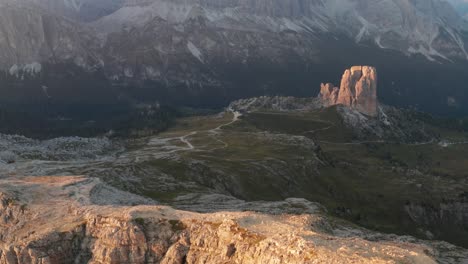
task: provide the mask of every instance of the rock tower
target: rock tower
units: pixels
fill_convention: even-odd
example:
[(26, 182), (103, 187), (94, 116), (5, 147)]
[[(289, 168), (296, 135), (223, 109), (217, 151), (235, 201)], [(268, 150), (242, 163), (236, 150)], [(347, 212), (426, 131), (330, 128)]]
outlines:
[(340, 88), (336, 87), (332, 84), (329, 83), (321, 85), (320, 97), (325, 105), (328, 106), (340, 104), (353, 108), (364, 114), (371, 116), (377, 116), (377, 72), (374, 67), (366, 66), (354, 66), (345, 71), (342, 78)]

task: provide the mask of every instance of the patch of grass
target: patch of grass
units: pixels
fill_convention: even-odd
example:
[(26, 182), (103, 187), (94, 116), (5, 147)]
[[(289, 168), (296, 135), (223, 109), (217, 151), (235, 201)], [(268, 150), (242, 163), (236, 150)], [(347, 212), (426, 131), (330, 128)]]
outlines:
[(232, 120), (233, 116), (232, 113), (225, 113), (222, 115), (198, 116), (184, 118), (176, 120), (176, 125), (172, 127), (165, 132), (160, 134), (163, 136), (172, 136), (170, 137), (178, 136), (182, 136), (194, 131), (204, 131), (214, 129), (219, 126), (227, 123)]
[(230, 127), (230, 131), (249, 132), (267, 131), (271, 132), (306, 136), (317, 140), (321, 140), (337, 142), (348, 142), (353, 139), (352, 131), (345, 126), (342, 119), (336, 110), (336, 107), (306, 112), (257, 112), (249, 113), (242, 117), (240, 122), (235, 123)]
[(142, 192), (143, 195), (162, 203), (170, 203), (174, 199), (179, 196), (185, 194), (184, 190), (170, 191), (155, 191), (151, 189), (151, 187), (146, 186), (146, 187)]
[(6, 201), (7, 206), (12, 207), (16, 205), (18, 200), (15, 198), (7, 198)]
[(144, 226), (145, 224), (145, 219), (140, 217), (138, 217), (134, 219), (134, 222), (141, 226)]
[(185, 230), (187, 227), (182, 221), (178, 220), (170, 220), (168, 221), (171, 226), (171, 230), (174, 232), (179, 232)]
[(218, 229), (220, 227), (222, 223), (218, 222), (206, 222), (214, 229)]

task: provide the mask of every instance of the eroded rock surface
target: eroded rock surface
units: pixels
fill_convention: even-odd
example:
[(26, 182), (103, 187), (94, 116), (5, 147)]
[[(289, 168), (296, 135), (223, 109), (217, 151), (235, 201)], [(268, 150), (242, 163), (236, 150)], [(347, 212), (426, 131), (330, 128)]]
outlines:
[[(298, 214), (241, 212), (239, 203), (235, 210), (227, 210), (205, 214), (174, 210), (170, 207), (153, 205), (136, 196), (114, 189), (115, 193), (141, 204), (137, 206), (127, 206), (107, 195), (98, 206), (93, 202), (98, 194), (95, 190), (105, 185), (98, 180), (81, 177), (15, 177), (0, 180), (0, 264), (19, 263), (352, 263), (435, 263), (441, 259), (445, 263), (468, 258), (468, 254), (465, 250), (440, 242), (422, 242), (412, 238), (384, 235), (357, 228), (346, 223), (327, 218), (320, 206), (310, 206), (308, 213)], [(276, 205), (302, 203), (301, 198)]]
[(329, 106), (340, 104), (354, 108), (364, 114), (371, 116), (375, 116), (378, 114), (377, 91), (377, 71), (374, 67), (366, 66), (354, 66), (345, 71), (342, 77), (340, 88), (335, 87), (329, 83), (321, 85), (320, 98), (322, 98), (324, 105)]
[(266, 96), (262, 96), (260, 97), (256, 97), (244, 99), (240, 99), (232, 102), (231, 103), (228, 108), (235, 111), (242, 113), (265, 110), (284, 111), (308, 111), (321, 108), (321, 101), (317, 98), (300, 98), (292, 97), (272, 96), (274, 97)]
[(327, 105), (335, 105), (338, 99), (340, 89), (339, 88), (334, 86), (332, 83), (328, 83), (324, 84), (322, 83), (319, 97), (322, 98)]

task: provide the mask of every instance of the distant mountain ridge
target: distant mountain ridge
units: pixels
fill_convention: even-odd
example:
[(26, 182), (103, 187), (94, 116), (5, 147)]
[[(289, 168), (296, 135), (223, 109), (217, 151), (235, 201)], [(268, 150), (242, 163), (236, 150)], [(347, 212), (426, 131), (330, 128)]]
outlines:
[[(0, 97), (7, 103), (78, 102), (131, 102), (145, 100), (195, 106), (223, 106), (233, 99), (262, 95), (285, 95), (308, 96), (317, 94), (320, 82), (336, 77), (342, 69), (354, 65), (377, 65), (389, 78), (382, 80), (382, 96), (387, 103), (418, 107), (430, 111), (444, 113), (464, 113), (464, 91), (459, 86), (466, 81), (468, 26), (447, 1), (437, 0), (396, 1), (392, 0), (373, 1), (367, 0), (250, 0), (246, 1), (152, 0), (104, 0), (100, 1), (80, 0), (0, 0), (0, 69), (4, 71), (0, 76)], [(437, 98), (414, 98), (413, 93), (419, 94), (422, 88), (436, 90)], [(408, 73), (413, 70), (429, 73), (425, 76)], [(454, 97), (457, 102), (448, 104), (449, 99)]]
[[(296, 0), (281, 1), (259, 0), (222, 2), (216, 1), (200, 1), (196, 0), (184, 1), (150, 0), (111, 0), (99, 1), (77, 0), (49, 0), (45, 1), (29, 0), (12, 1), (2, 0), (11, 4), (31, 4), (41, 7), (46, 11), (82, 22), (89, 22), (100, 33), (118, 32), (125, 26), (143, 26), (158, 17), (171, 24), (181, 24), (195, 17), (203, 18), (216, 27), (228, 27), (237, 24), (237, 29), (271, 31), (281, 32), (289, 30), (301, 33), (318, 33), (323, 32), (344, 33), (357, 42), (372, 41), (377, 47), (394, 49), (407, 53), (420, 53), (431, 59), (438, 57), (448, 58), (455, 57), (468, 59), (461, 32), (468, 31), (468, 27), (456, 13), (454, 9), (445, 0), (432, 0), (404, 1), (386, 0), (369, 3), (369, 0), (338, 0), (318, 1)], [(449, 54), (433, 41), (446, 37), (442, 42), (450, 43), (453, 54)]]

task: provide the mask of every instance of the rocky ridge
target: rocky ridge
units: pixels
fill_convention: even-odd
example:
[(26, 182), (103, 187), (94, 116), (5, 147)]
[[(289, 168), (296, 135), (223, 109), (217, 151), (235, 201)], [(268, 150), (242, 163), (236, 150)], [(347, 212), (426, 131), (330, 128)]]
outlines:
[(259, 0), (222, 2), (191, 0), (187, 1), (147, 0), (136, 0), (101, 1), (97, 3), (87, 0), (49, 0), (45, 1), (29, 0), (12, 1), (2, 0), (2, 2), (11, 4), (15, 2), (24, 6), (36, 6), (45, 10), (84, 24), (87, 22), (101, 33), (118, 32), (127, 27), (143, 27), (155, 19), (161, 19), (171, 24), (183, 24), (195, 19), (201, 19), (214, 26), (221, 28), (243, 28), (248, 30), (281, 32), (292, 31), (299, 33), (341, 32), (358, 42), (370, 41), (379, 47), (399, 50), (405, 53), (419, 53), (431, 59), (438, 57), (447, 58), (455, 55), (466, 59), (467, 55), (462, 38), (462, 31), (467, 29), (461, 18), (450, 4), (444, 1), (436, 0), (399, 1), (387, 0), (374, 3), (364, 0), (305, 1), (298, 0), (276, 1)]
[[(351, 130), (354, 137), (358, 140), (367, 140), (370, 138), (392, 142), (418, 143), (425, 142), (435, 142), (439, 140), (438, 135), (426, 127), (423, 121), (413, 116), (417, 113), (410, 110), (405, 110), (381, 104), (376, 105), (375, 112), (364, 112), (359, 108), (342, 104), (337, 104), (334, 99), (330, 104), (330, 98), (337, 98), (337, 96), (333, 97), (333, 93), (327, 93), (333, 85), (329, 84), (324, 84), (320, 95), (314, 98), (274, 97), (265, 96), (238, 100), (231, 103), (229, 108), (243, 113), (262, 111), (297, 112), (304, 112), (318, 110), (330, 109), (337, 114), (345, 126)], [(338, 88), (335, 87), (331, 89), (337, 95)], [(329, 100), (324, 100), (324, 98), (329, 98)]]
[(263, 110), (285, 111), (302, 110), (304, 111), (309, 110), (319, 109), (322, 105), (320, 98), (304, 98), (288, 97), (276, 96), (272, 97), (268, 96), (260, 96), (262, 97), (257, 97), (242, 99), (231, 102), (228, 108), (242, 113)]
[[(113, 189), (114, 196), (102, 191), (104, 185), (98, 179), (71, 177), (26, 177), (4, 178), (0, 181), (0, 263), (192, 263), (327, 263), (331, 262), (338, 263), (426, 263), (451, 263), (468, 258), (468, 251), (440, 242), (423, 242), (412, 238), (380, 234), (350, 226), (344, 222), (328, 219), (318, 205), (312, 206), (306, 214), (273, 214), (249, 212), (224, 211), (203, 214), (175, 210), (166, 206), (158, 206), (137, 196)], [(300, 199), (292, 199), (284, 204), (276, 202), (277, 206), (292, 205), (298, 208), (305, 203)], [(124, 196), (125, 204), (120, 203), (116, 196)], [(100, 205), (94, 203), (95, 199), (100, 200)]]

